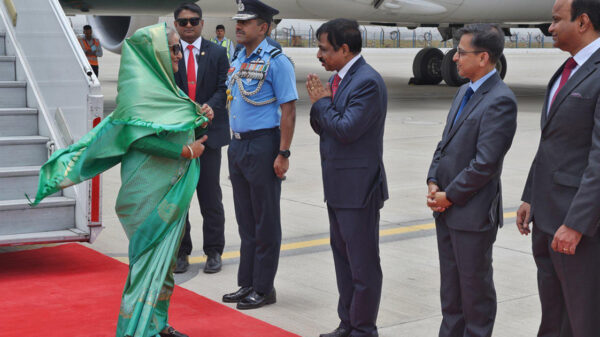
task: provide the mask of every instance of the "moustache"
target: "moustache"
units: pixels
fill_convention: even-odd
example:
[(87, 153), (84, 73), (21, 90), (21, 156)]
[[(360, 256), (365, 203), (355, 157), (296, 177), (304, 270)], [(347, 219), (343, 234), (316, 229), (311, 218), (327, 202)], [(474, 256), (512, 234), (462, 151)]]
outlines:
[(245, 34), (244, 31), (240, 30), (236, 30), (236, 34)]
[(324, 59), (320, 57), (318, 59), (321, 63), (325, 63)]

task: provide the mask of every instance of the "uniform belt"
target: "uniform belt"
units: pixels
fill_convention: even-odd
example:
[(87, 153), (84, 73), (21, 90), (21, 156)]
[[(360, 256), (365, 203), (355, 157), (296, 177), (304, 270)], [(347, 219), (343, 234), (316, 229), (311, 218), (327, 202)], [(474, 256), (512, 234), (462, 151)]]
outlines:
[(272, 133), (279, 129), (279, 127), (273, 127), (275, 128), (262, 129), (245, 132), (237, 133), (239, 132), (233, 132), (233, 138), (239, 140), (246, 140), (255, 138), (259, 136)]

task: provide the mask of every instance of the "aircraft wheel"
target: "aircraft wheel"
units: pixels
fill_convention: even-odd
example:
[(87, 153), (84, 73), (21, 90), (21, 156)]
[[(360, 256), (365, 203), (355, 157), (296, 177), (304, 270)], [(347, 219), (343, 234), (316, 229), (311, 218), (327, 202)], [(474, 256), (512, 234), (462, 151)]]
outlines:
[(443, 57), (444, 57), (443, 53), (439, 48), (428, 47), (419, 51), (414, 60), (413, 65), (413, 71), (414, 77), (411, 81), (412, 83), (422, 85), (432, 85), (439, 84), (442, 80), (441, 66)]
[(441, 70), (443, 79), (448, 85), (456, 87), (468, 82), (469, 80), (459, 75), (456, 64), (453, 60), (454, 56), (458, 49), (450, 49), (444, 56), (442, 62)]

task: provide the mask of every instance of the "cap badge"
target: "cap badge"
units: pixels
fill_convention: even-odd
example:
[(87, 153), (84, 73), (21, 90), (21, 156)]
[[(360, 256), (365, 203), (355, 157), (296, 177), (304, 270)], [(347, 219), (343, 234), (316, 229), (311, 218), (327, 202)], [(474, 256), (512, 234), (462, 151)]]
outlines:
[(238, 0), (238, 11), (241, 12), (245, 11), (245, 7), (242, 1), (243, 0)]

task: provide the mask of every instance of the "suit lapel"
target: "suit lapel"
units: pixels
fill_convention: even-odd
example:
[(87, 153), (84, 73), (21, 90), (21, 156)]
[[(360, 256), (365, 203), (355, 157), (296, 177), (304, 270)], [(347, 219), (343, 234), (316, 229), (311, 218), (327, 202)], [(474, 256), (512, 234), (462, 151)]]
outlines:
[(179, 76), (179, 80), (181, 84), (180, 88), (187, 94), (188, 94), (187, 74), (185, 61), (185, 57), (182, 57), (179, 62), (178, 65), (178, 69), (177, 76)]
[[(501, 80), (498, 74), (494, 74), (494, 75), (484, 82), (481, 86), (473, 95), (466, 105), (464, 107), (462, 112), (455, 124), (450, 129), (444, 146), (446, 146), (462, 125), (467, 118), (473, 111), (483, 99), (485, 94), (497, 83), (497, 81)], [(462, 94), (460, 102), (462, 102), (465, 93)], [(453, 119), (448, 122), (452, 123)], [(456, 112), (452, 117), (456, 116)], [(466, 92), (466, 88), (464, 91)]]
[(462, 86), (459, 90), (459, 92), (456, 96), (452, 105), (449, 113), (447, 122), (443, 134), (443, 138), (444, 138), (448, 135), (450, 131), (453, 126), (452, 123), (454, 120), (466, 92), (469, 87), (469, 84), (467, 84)]
[(203, 38), (201, 44), (200, 51), (196, 59), (197, 70), (196, 83), (196, 97), (199, 97), (199, 92), (201, 92), (201, 85), (203, 77), (204, 77), (207, 66), (207, 54), (206, 50), (208, 49), (208, 44), (211, 42)]
[(359, 67), (365, 64), (366, 63), (363, 57), (361, 56), (350, 68), (340, 83), (340, 84), (336, 92), (336, 94), (333, 100), (334, 105), (335, 104), (341, 95), (340, 94), (348, 85), (351, 81), (353, 75)]
[(556, 81), (561, 75), (563, 70), (566, 63), (566, 60), (563, 64), (557, 71), (553, 76), (548, 84), (546, 92), (545, 99), (543, 106), (542, 114), (541, 119), (541, 127), (543, 128), (548, 118), (548, 106), (549, 96), (553, 86)]
[[(571, 93), (576, 87), (594, 72), (596, 71), (595, 63), (600, 62), (600, 50), (597, 50), (594, 54), (586, 63), (582, 65), (580, 69), (569, 79), (561, 90), (557, 95), (555, 100), (549, 111), (548, 116), (542, 127), (542, 131), (545, 129), (555, 114), (562, 103)], [(562, 67), (561, 72), (562, 74)]]

